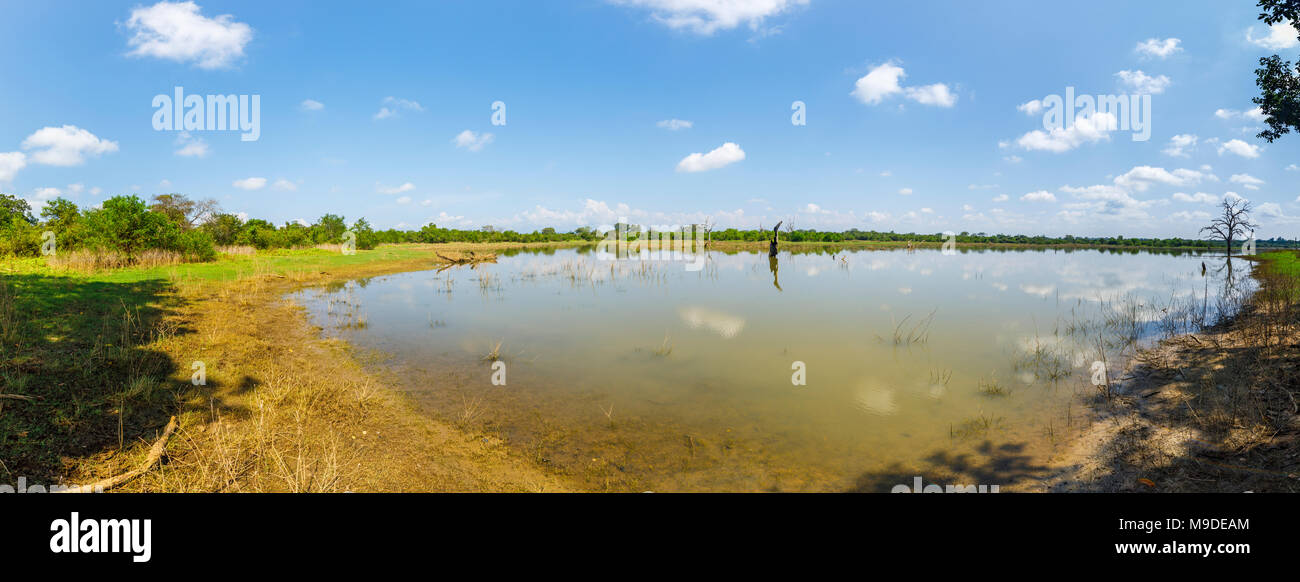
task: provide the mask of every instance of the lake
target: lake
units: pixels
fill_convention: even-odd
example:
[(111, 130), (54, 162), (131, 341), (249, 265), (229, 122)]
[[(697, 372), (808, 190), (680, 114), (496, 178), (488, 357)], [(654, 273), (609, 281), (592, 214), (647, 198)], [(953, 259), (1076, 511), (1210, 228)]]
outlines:
[(504, 444), (596, 491), (887, 491), (920, 475), (928, 482), (998, 485), (1005, 490), (1025, 487), (1049, 473), (1048, 459), (1090, 419), (1090, 401), (1108, 389), (1122, 391), (1122, 371), (1136, 347), (1213, 322), (1250, 292), (1249, 262), (1234, 260), (1231, 275), (1221, 254), (1053, 249), (911, 250), (896, 248), (779, 253), (709, 252), (697, 262), (616, 258), (584, 247), (503, 252), (497, 262), (383, 276), (301, 291), (291, 295), (329, 335), (342, 338), (363, 351), (432, 415)]

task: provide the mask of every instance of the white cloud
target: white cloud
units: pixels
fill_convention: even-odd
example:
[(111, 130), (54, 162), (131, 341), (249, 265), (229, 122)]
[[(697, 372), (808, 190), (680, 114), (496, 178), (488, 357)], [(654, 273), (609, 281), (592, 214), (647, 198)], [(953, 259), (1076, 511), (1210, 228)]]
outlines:
[(1191, 134), (1180, 134), (1172, 137), (1167, 147), (1163, 151), (1165, 154), (1176, 157), (1190, 157), (1186, 150), (1194, 147), (1198, 141), (1198, 136)]
[(1254, 45), (1271, 50), (1288, 49), (1300, 45), (1300, 32), (1291, 21), (1283, 21), (1269, 26), (1268, 35), (1256, 37), (1254, 28), (1248, 29), (1246, 33), (1246, 40)]
[(183, 131), (178, 134), (175, 144), (180, 147), (175, 151), (175, 155), (185, 157), (205, 157), (210, 153), (207, 143), (200, 138), (193, 136), (188, 132)]
[(703, 35), (710, 35), (719, 30), (729, 30), (743, 24), (756, 31), (761, 30), (766, 19), (781, 13), (793, 7), (807, 5), (810, 0), (610, 0), (614, 3), (648, 9), (655, 20), (675, 30), (684, 30)]
[(1036, 99), (1032, 100), (1017, 106), (1017, 110), (1031, 116), (1036, 115), (1045, 109), (1045, 105), (1043, 101)]
[(216, 69), (229, 67), (244, 56), (244, 48), (252, 39), (253, 29), (247, 24), (234, 21), (233, 16), (228, 14), (210, 18), (203, 16), (198, 5), (193, 2), (160, 2), (152, 6), (134, 8), (125, 26), (135, 34), (128, 40), (129, 55), (152, 57), (179, 62), (191, 62), (204, 69)]
[(1221, 155), (1226, 152), (1231, 153), (1246, 158), (1258, 158), (1260, 154), (1260, 147), (1256, 145), (1250, 144), (1238, 139), (1233, 139), (1224, 143), (1219, 147), (1218, 152)]
[(1182, 51), (1181, 45), (1181, 40), (1177, 38), (1169, 38), (1163, 39), (1151, 38), (1138, 44), (1135, 50), (1143, 56), (1163, 59)]
[(324, 104), (318, 101), (311, 99), (306, 99), (300, 103), (300, 109), (304, 111), (319, 111), (324, 109)]
[(381, 185), (376, 186), (377, 193), (389, 195), (398, 194), (414, 190), (416, 186), (410, 182), (406, 182), (396, 187), (385, 187)]
[(12, 180), (19, 170), (26, 166), (26, 155), (21, 152), (9, 152), (7, 153), (0, 153), (0, 182), (8, 182)]
[(1207, 204), (1214, 204), (1218, 202), (1219, 198), (1207, 193), (1199, 192), (1190, 195), (1185, 193), (1180, 192), (1172, 195), (1172, 200), (1180, 202)]
[(1010, 155), (1003, 158), (1006, 162), (1013, 164), (1019, 164), (1024, 159), (1015, 155)]
[(1297, 164), (1290, 164), (1284, 169), (1287, 171), (1300, 171), (1300, 166), (1297, 166)]
[(273, 189), (287, 191), (296, 191), (299, 185), (286, 179), (278, 179), (272, 186)]
[(909, 196), (913, 194), (913, 190), (910, 188), (903, 188), (898, 191), (898, 194), (905, 196)]
[(1187, 169), (1177, 169), (1171, 172), (1161, 167), (1144, 166), (1135, 167), (1123, 174), (1114, 178), (1114, 184), (1126, 190), (1142, 192), (1148, 189), (1152, 183), (1159, 183), (1178, 187), (1193, 186), (1206, 180), (1217, 181), (1218, 177), (1198, 171)]
[(1203, 211), (1180, 211), (1169, 215), (1173, 218), (1186, 221), (1202, 222), (1209, 219), (1213, 216), (1209, 212)]
[(28, 136), (22, 143), (22, 148), (26, 150), (36, 150), (29, 155), (30, 162), (58, 166), (73, 166), (83, 164), (86, 156), (94, 156), (118, 151), (118, 143), (102, 139), (83, 129), (70, 125), (59, 127), (45, 127)]
[(996, 203), (1004, 202), (1010, 199), (1007, 194), (1000, 194), (991, 199)]
[(263, 177), (251, 177), (237, 180), (232, 183), (234, 187), (249, 191), (258, 190), (266, 186), (267, 182), (267, 179)]
[(494, 140), (494, 134), (485, 132), (486, 133), (479, 134), (467, 129), (461, 132), (456, 136), (452, 140), (456, 147), (466, 149), (472, 152), (476, 152), (480, 151)]
[(947, 85), (942, 83), (928, 85), (919, 87), (909, 87), (905, 89), (906, 96), (910, 99), (924, 105), (930, 105), (942, 107), (950, 107), (954, 106), (957, 100), (957, 95), (951, 92)]
[(667, 129), (671, 131), (675, 131), (683, 129), (689, 129), (693, 127), (693, 122), (688, 120), (682, 120), (674, 118), (660, 121), (656, 123), (657, 127)]
[(1050, 192), (1043, 190), (1028, 193), (1020, 197), (1020, 201), (1037, 202), (1056, 202), (1056, 196)]
[(389, 96), (382, 101), (382, 105), (380, 109), (372, 118), (379, 120), (395, 117), (402, 111), (410, 111), (421, 112), (425, 109), (417, 101)]
[(855, 88), (851, 94), (864, 103), (870, 105), (878, 104), (886, 98), (902, 91), (899, 80), (906, 75), (902, 68), (892, 63), (885, 63), (874, 68), (855, 82)]
[(1049, 132), (1041, 130), (1033, 130), (1021, 136), (1016, 143), (1026, 150), (1040, 150), (1060, 153), (1074, 149), (1080, 145), (1109, 139), (1109, 132), (1118, 128), (1117, 119), (1112, 113), (1098, 113), (1077, 118), (1072, 125), (1062, 128), (1054, 128)]
[(1140, 70), (1133, 71), (1123, 70), (1116, 73), (1122, 84), (1126, 86), (1131, 90), (1140, 94), (1160, 94), (1167, 88), (1171, 81), (1167, 76), (1161, 75), (1153, 77), (1148, 75)]
[(1263, 121), (1267, 118), (1263, 113), (1261, 108), (1257, 107), (1253, 109), (1245, 111), (1241, 111), (1230, 109), (1217, 109), (1214, 114), (1218, 118), (1226, 120), (1239, 119), (1247, 120), (1258, 123)]
[(1242, 173), (1243, 174), (1233, 174), (1229, 180), (1233, 183), (1239, 184), (1244, 188), (1252, 190), (1258, 190), (1260, 185), (1265, 183), (1265, 181), (1250, 175)]
[(400, 205), (404, 205), (410, 203), (412, 199), (408, 196), (401, 196), (394, 201)]
[(902, 93), (906, 98), (922, 104), (944, 107), (951, 107), (957, 102), (957, 97), (946, 84), (940, 83), (925, 86), (904, 88), (899, 82), (907, 76), (903, 68), (892, 62), (887, 62), (873, 68), (865, 75), (857, 80), (851, 95), (867, 105), (877, 105), (893, 95)]
[(746, 156), (745, 152), (736, 144), (731, 142), (727, 142), (706, 154), (698, 153), (692, 153), (681, 160), (676, 168), (678, 172), (698, 172), (716, 169), (744, 160)]
[(58, 188), (50, 187), (44, 187), (35, 190), (34, 195), (35, 199), (41, 201), (46, 201), (61, 196), (62, 192)]

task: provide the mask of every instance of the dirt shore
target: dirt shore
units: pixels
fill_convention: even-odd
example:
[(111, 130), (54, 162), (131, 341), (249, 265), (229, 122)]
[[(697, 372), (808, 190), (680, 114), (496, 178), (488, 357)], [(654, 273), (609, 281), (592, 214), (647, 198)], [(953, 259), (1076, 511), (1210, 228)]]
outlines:
[(1297, 403), (1300, 381), (1300, 328), (1296, 328), (1295, 282), (1259, 271), (1262, 287), (1234, 318), (1209, 329), (1168, 339), (1136, 354), (1109, 398), (1100, 391), (1089, 400), (1097, 416), (1091, 426), (1052, 461), (1056, 471), (1033, 490), (1052, 492), (1300, 492), (1300, 407)]
[[(550, 492), (571, 490), (568, 484), (515, 453), (498, 440), (425, 415), (404, 394), (364, 368), (360, 357), (344, 342), (325, 338), (320, 329), (311, 325), (304, 310), (283, 297), (296, 289), (355, 278), (434, 267), (445, 261), (432, 252), (453, 253), (462, 245), (437, 245), (426, 258), (410, 261), (388, 261), (353, 265), (324, 272), (267, 272), (220, 285), (176, 280), (178, 306), (166, 317), (165, 328), (188, 332), (163, 335), (149, 346), (177, 362), (204, 361), (206, 368), (205, 385), (186, 390), (178, 399), (180, 427), (168, 444), (165, 462), (119, 490), (147, 492), (316, 492), (343, 491), (365, 492), (442, 491), (471, 492)], [(150, 445), (145, 438), (135, 445), (75, 461), (64, 482), (85, 483), (120, 473), (137, 465)], [(188, 364), (171, 380), (184, 386), (192, 383)], [(501, 250), (476, 244), (475, 251)]]

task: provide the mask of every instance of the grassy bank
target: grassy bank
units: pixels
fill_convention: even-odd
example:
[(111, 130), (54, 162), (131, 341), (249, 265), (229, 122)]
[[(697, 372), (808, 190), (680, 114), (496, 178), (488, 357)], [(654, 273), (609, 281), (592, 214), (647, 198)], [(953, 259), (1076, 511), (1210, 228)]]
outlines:
[[(565, 487), (496, 445), (419, 415), (397, 394), (363, 371), (344, 345), (321, 339), (298, 308), (280, 298), (301, 285), (431, 267), (467, 244), (386, 246), (352, 255), (310, 250), (227, 256), (213, 262), (83, 273), (52, 269), (41, 259), (7, 260), (0, 269), (0, 380), (0, 483), (14, 483), (22, 476), (30, 483), (86, 483), (136, 467), (171, 414), (179, 416), (180, 428), (168, 444), (166, 462), (124, 488), (128, 491), (557, 490)], [(555, 244), (472, 245), (476, 251)], [(202, 386), (192, 381), (201, 368), (205, 376)]]
[(1049, 490), (1221, 492), (1300, 492), (1300, 335), (1300, 258), (1295, 251), (1278, 251), (1259, 255), (1253, 274), (1261, 286), (1233, 319), (1199, 332), (1175, 337), (1139, 352), (1121, 383), (1120, 395), (1107, 402), (1094, 402), (1102, 417), (1064, 458), (1064, 472), (1048, 486)]

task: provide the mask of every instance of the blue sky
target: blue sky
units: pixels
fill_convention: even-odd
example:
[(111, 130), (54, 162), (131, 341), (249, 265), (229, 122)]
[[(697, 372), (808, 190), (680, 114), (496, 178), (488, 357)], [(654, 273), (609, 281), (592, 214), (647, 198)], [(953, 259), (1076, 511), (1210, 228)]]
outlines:
[[(0, 40), (0, 189), (39, 204), (57, 195), (91, 207), (111, 195), (173, 193), (216, 198), (225, 210), (282, 223), (332, 212), (389, 227), (492, 225), (519, 230), (610, 224), (621, 216), (642, 224), (673, 225), (711, 220), (723, 226), (755, 227), (786, 219), (800, 228), (1194, 237), (1224, 195), (1243, 196), (1256, 205), (1261, 237), (1300, 235), (1300, 135), (1268, 144), (1254, 137), (1262, 125), (1251, 113), (1256, 60), (1277, 53), (1293, 61), (1300, 53), (1295, 30), (1259, 25), (1253, 1), (1094, 2), (1081, 9), (1030, 1), (871, 3), (842, 0), (578, 0), (558, 2), (486, 1), (397, 3), (247, 2), (2, 2)], [(237, 132), (154, 130), (152, 99), (179, 86), (189, 94), (260, 95), (260, 140), (241, 141)], [(1069, 88), (1086, 95), (1151, 95), (1151, 139), (1133, 142), (1128, 131), (1090, 131), (1086, 121), (1050, 133), (1032, 102)], [(806, 104), (806, 126), (791, 123), (794, 101)], [(506, 125), (492, 125), (492, 103), (505, 103)]]

